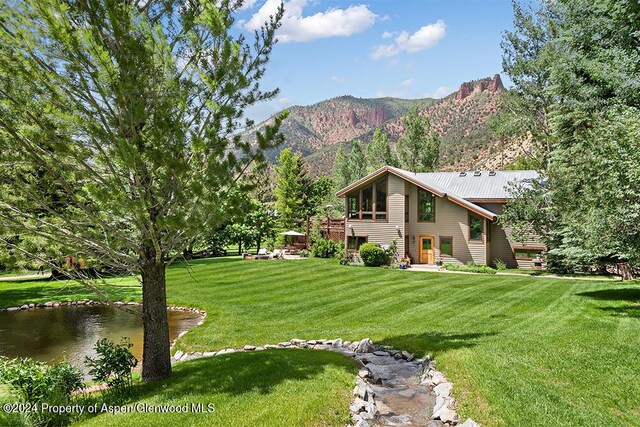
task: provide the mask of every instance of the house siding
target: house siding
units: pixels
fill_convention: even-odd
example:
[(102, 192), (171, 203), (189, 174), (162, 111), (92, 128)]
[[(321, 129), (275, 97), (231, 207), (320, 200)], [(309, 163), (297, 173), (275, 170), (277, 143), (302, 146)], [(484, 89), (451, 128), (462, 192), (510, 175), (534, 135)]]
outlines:
[[(369, 242), (376, 242), (380, 244), (390, 244), (395, 240), (397, 245), (398, 257), (405, 253), (404, 242), (404, 229), (405, 225), (404, 218), (404, 180), (392, 174), (388, 174), (387, 203), (387, 221), (359, 220), (346, 220), (345, 239), (345, 244), (348, 236), (367, 236)], [(396, 227), (400, 227), (399, 232)]]
[[(494, 260), (499, 259), (506, 263), (509, 268), (533, 269), (534, 265), (533, 260), (528, 260), (516, 259), (514, 253), (514, 248), (521, 247), (532, 247), (534, 248), (543, 247), (536, 238), (535, 236), (524, 242), (515, 242), (511, 236), (511, 229), (497, 224), (491, 224), (491, 231), (490, 254), (489, 265), (495, 266)], [(496, 204), (485, 204), (478, 205), (499, 215), (503, 212), (504, 204), (494, 203)]]
[[(409, 221), (405, 227), (409, 242), (408, 252), (415, 262), (419, 262), (419, 236), (424, 235), (434, 236), (435, 256), (436, 261), (441, 258), (444, 263), (459, 264), (465, 264), (471, 261), (481, 264), (487, 264), (486, 229), (481, 242), (469, 242), (468, 210), (445, 198), (436, 197), (436, 221), (432, 223), (424, 222), (418, 222), (418, 208), (417, 203), (418, 189), (415, 184), (406, 182), (405, 190), (409, 196)], [(453, 237), (453, 256), (442, 256), (440, 252), (440, 236)]]

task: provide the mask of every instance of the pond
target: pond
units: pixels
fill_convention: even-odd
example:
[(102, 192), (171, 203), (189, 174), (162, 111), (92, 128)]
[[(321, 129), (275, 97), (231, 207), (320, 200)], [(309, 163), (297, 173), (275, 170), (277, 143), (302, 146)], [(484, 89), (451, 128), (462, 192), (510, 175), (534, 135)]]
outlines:
[[(143, 342), (143, 329), (140, 306), (127, 306), (127, 309), (137, 312), (136, 314), (106, 305), (87, 305), (23, 310), (12, 312), (0, 312), (0, 356), (13, 357), (28, 357), (45, 362), (60, 361), (65, 357), (73, 364), (85, 371), (84, 360), (85, 355), (96, 356), (93, 348), (97, 340), (106, 337), (119, 344), (121, 337), (129, 337), (133, 344), (132, 353), (141, 361)], [(170, 341), (175, 340), (180, 333), (196, 326), (202, 317), (197, 313), (168, 310)]]

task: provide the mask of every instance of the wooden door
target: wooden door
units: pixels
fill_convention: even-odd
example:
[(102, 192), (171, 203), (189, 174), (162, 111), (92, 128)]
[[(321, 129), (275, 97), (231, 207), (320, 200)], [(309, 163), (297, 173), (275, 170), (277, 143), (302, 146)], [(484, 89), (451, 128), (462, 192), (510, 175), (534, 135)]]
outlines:
[(419, 243), (420, 263), (434, 264), (434, 236), (420, 236)]

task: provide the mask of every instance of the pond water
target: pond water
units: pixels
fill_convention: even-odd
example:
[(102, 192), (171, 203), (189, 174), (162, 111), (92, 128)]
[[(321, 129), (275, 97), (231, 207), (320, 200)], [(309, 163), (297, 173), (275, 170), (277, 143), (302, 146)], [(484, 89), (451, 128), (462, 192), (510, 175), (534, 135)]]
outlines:
[[(97, 340), (106, 337), (119, 344), (121, 337), (129, 337), (133, 345), (131, 352), (141, 361), (143, 342), (143, 328), (140, 306), (126, 306), (135, 313), (127, 312), (112, 306), (100, 305), (90, 306), (68, 306), (53, 308), (42, 308), (0, 313), (0, 355), (11, 358), (18, 357), (27, 357), (46, 362), (59, 361), (66, 357), (72, 363), (85, 371), (84, 360), (85, 355), (96, 356), (93, 348)], [(194, 327), (201, 320), (201, 316), (194, 313), (168, 310), (170, 337), (171, 342), (182, 332)]]

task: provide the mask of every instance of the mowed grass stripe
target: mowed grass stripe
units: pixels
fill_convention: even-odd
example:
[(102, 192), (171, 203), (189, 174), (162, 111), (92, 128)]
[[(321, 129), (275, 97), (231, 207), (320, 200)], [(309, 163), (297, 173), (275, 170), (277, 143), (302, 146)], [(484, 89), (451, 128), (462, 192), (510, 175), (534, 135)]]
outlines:
[[(182, 265), (168, 269), (168, 298), (175, 304), (199, 306), (210, 313), (205, 324), (189, 332), (177, 344), (182, 350), (195, 351), (271, 343), (293, 338), (331, 338), (356, 339), (367, 337), (418, 353), (436, 355), (438, 366), (455, 384), (454, 390), (463, 416), (470, 416), (485, 425), (517, 426), (522, 425), (638, 425), (640, 386), (640, 308), (640, 285), (525, 277), (418, 273), (376, 268), (342, 267), (335, 260), (273, 261), (245, 261), (235, 258), (194, 261), (190, 272)], [(219, 417), (233, 425), (260, 425), (259, 417), (271, 417), (295, 426), (323, 418), (320, 414), (340, 413), (346, 408), (316, 388), (316, 375), (288, 381), (301, 366), (285, 374), (278, 390), (259, 395), (249, 390), (240, 394), (259, 416), (236, 414), (238, 400), (221, 399), (215, 390), (210, 395), (237, 418)], [(315, 389), (323, 403), (319, 406), (303, 406), (316, 417), (301, 418), (299, 409), (287, 410), (284, 396), (295, 396), (304, 401)], [(162, 394), (168, 402), (177, 398), (180, 388), (169, 380)], [(334, 393), (349, 395), (350, 384), (334, 384)], [(121, 425), (135, 425), (133, 417), (115, 417)], [(253, 371), (258, 377), (272, 365), (258, 365)], [(342, 425), (329, 416), (323, 425)], [(229, 379), (236, 373), (222, 370)], [(183, 424), (198, 425), (187, 419)], [(0, 301), (4, 295), (0, 284)]]

